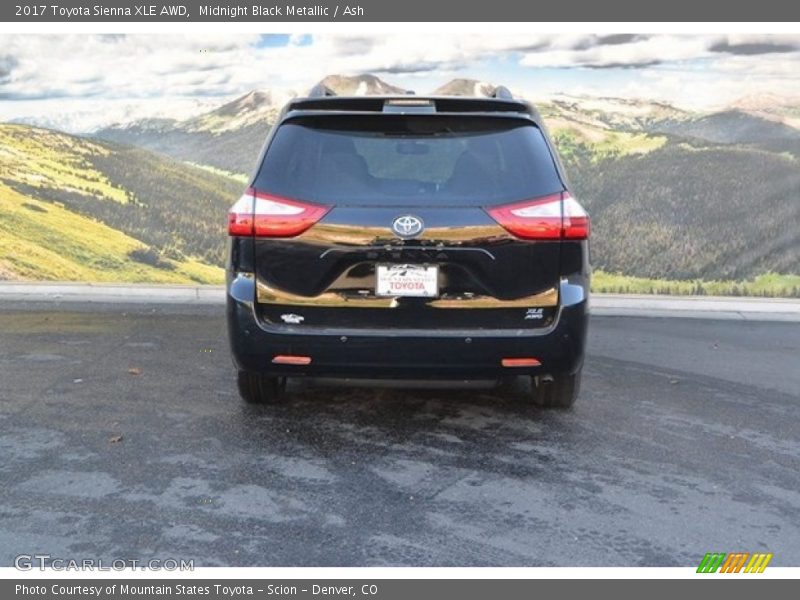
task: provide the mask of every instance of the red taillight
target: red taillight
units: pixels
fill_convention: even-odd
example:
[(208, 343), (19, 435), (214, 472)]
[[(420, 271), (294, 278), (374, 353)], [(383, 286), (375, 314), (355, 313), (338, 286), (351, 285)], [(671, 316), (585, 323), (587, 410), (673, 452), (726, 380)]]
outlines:
[(260, 192), (250, 187), (228, 212), (228, 235), (264, 237), (294, 237), (305, 231), (317, 222), (329, 211), (330, 207), (298, 201)]
[(577, 240), (588, 239), (590, 234), (590, 220), (588, 215), (584, 208), (573, 198), (567, 193), (563, 193), (563, 235), (564, 239), (572, 239)]
[(254, 190), (248, 189), (230, 209), (228, 213), (228, 233), (232, 236), (253, 236), (253, 229), (254, 217), (253, 212), (255, 199)]
[(542, 197), (485, 209), (502, 227), (521, 239), (536, 240), (587, 239), (589, 235), (589, 218), (582, 206), (567, 193), (563, 192)]

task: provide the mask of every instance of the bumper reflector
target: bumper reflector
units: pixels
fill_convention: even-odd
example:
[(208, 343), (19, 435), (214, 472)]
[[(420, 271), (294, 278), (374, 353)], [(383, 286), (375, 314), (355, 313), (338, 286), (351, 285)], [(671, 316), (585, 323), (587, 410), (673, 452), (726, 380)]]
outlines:
[(299, 365), (307, 365), (311, 363), (312, 358), (307, 356), (287, 355), (277, 355), (272, 359), (272, 363), (276, 364)]
[(531, 367), (540, 366), (541, 362), (535, 358), (504, 358), (500, 361), (503, 367)]

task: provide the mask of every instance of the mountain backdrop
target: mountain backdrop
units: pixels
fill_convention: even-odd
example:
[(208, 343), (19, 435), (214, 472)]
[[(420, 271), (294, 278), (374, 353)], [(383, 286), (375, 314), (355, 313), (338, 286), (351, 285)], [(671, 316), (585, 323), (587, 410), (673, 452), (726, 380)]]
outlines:
[[(745, 98), (715, 113), (697, 114), (662, 103), (631, 99), (559, 96), (534, 100), (552, 133), (579, 199), (589, 208), (593, 221), (592, 257), (601, 288), (625, 291), (667, 291), (800, 294), (800, 98)], [(69, 279), (148, 281), (220, 281), (224, 246), (224, 212), (239, 194), (283, 101), (267, 91), (253, 91), (202, 115), (182, 120), (151, 119), (108, 127), (83, 138), (23, 125), (0, 125), (0, 278)], [(340, 94), (393, 94), (406, 92), (371, 75), (352, 77), (334, 75), (321, 82)], [(472, 95), (490, 93), (494, 85), (460, 78), (437, 89), (436, 94)], [(55, 240), (69, 239), (68, 249), (54, 253)], [(709, 284), (718, 279), (732, 283), (723, 289)], [(744, 285), (767, 280), (775, 286)]]

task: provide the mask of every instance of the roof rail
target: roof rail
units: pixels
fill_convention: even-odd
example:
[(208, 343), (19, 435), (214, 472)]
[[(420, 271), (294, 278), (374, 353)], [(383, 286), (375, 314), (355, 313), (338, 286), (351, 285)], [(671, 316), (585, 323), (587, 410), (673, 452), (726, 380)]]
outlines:
[(508, 88), (504, 86), (500, 85), (496, 86), (491, 96), (493, 98), (508, 100), (513, 100), (514, 98), (512, 94)]
[(337, 95), (334, 91), (327, 86), (321, 83), (319, 83), (312, 87), (308, 94), (308, 98), (332, 97)]

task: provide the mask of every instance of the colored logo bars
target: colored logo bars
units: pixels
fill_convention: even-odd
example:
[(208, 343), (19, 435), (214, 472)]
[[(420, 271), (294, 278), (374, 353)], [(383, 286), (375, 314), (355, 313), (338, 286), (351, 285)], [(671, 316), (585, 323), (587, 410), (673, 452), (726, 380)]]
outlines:
[(741, 572), (748, 573), (763, 573), (773, 556), (773, 553), (732, 553), (728, 554), (724, 553), (707, 553), (701, 561), (697, 569), (696, 573), (737, 573)]

